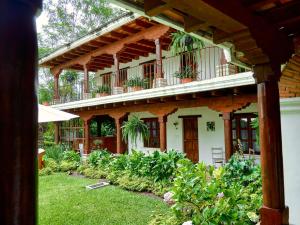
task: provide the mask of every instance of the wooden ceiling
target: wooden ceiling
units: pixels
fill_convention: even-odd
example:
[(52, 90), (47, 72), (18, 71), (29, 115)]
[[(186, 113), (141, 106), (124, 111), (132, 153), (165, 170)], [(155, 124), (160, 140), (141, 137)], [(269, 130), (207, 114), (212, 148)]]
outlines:
[(278, 65), (287, 63), (287, 64), (282, 74), (280, 88), (282, 96), (290, 97), (299, 96), (300, 88), (299, 83), (300, 77), (299, 54), (296, 50), (300, 44), (293, 41), (300, 36), (300, 0), (229, 0), (231, 1), (210, 0), (120, 0), (130, 6), (134, 6), (145, 12), (149, 16), (158, 16), (167, 18), (181, 24), (187, 32), (192, 32), (197, 33), (211, 40), (216, 44), (227, 43), (232, 43), (234, 47), (234, 53), (237, 59), (251, 66), (263, 64), (270, 64), (276, 71), (280, 71)]
[[(41, 66), (53, 68), (66, 63), (77, 58), (81, 56), (89, 53), (95, 50), (100, 49), (110, 44), (115, 43), (123, 39), (136, 34), (142, 31), (150, 28), (158, 24), (157, 22), (148, 19), (144, 17), (140, 17), (107, 33), (85, 43), (60, 55), (42, 63), (39, 65)], [(143, 39), (131, 44), (125, 45), (125, 46), (118, 55), (120, 63), (127, 63), (142, 56), (147, 56), (151, 53), (155, 53), (155, 45), (154, 41)], [(110, 67), (114, 64), (113, 55), (109, 54), (103, 54), (96, 57), (92, 57), (88, 64), (90, 71), (95, 71)], [(175, 30), (170, 29), (161, 39), (161, 45), (163, 50), (167, 50), (171, 42), (170, 33)], [(83, 70), (83, 66), (79, 64), (73, 64), (63, 69), (68, 69)]]

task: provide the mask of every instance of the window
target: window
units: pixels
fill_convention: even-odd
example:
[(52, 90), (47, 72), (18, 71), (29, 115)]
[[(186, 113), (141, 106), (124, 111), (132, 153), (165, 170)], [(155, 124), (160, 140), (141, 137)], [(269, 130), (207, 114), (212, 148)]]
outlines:
[(147, 79), (148, 83), (148, 88), (152, 88), (152, 83), (155, 76), (155, 60), (151, 60), (151, 61), (146, 62), (142, 64), (143, 68), (143, 78), (146, 79)]
[(102, 85), (106, 85), (110, 87), (111, 85), (111, 73), (108, 73), (101, 75), (102, 79)]
[[(181, 72), (188, 71), (192, 71), (190, 72), (195, 73), (194, 76), (196, 76), (197, 68), (197, 64), (195, 54), (194, 52), (185, 52), (181, 54), (180, 59), (180, 70)], [(197, 77), (193, 77), (194, 79)]]
[(145, 123), (149, 128), (149, 134), (150, 132), (149, 140), (144, 140), (144, 147), (157, 148), (161, 147), (160, 146), (160, 141), (159, 126), (158, 119), (156, 118), (145, 118), (147, 119), (143, 119)]
[(240, 114), (234, 114), (234, 116), (232, 122), (232, 131), (233, 145), (235, 149), (238, 149), (238, 140), (240, 140), (243, 147), (244, 153), (249, 153), (249, 149), (253, 149), (255, 154), (260, 154), (259, 146), (257, 145), (256, 140), (256, 129), (252, 128), (251, 123), (256, 117), (256, 115), (251, 113), (244, 113)]

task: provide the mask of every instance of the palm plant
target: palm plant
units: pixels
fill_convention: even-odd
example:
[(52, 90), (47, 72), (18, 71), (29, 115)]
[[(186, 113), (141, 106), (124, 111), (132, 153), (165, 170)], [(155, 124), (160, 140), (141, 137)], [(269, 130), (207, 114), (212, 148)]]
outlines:
[(145, 88), (148, 82), (148, 80), (138, 76), (133, 76), (135, 77), (132, 77), (127, 80), (125, 85), (128, 87), (141, 87)]
[(122, 136), (124, 141), (127, 142), (128, 138), (133, 142), (136, 147), (137, 137), (140, 136), (141, 136), (143, 140), (148, 140), (150, 135), (149, 128), (144, 122), (144, 121), (140, 119), (136, 116), (132, 116), (128, 121), (124, 122), (123, 126), (122, 127)]
[(195, 48), (202, 48), (205, 46), (203, 41), (184, 32), (179, 31), (171, 34), (172, 38), (172, 41), (170, 45), (171, 54), (174, 55), (176, 55), (182, 52), (187, 51), (191, 51)]
[(99, 94), (105, 93), (109, 94), (110, 92), (110, 86), (104, 84), (104, 85), (99, 86), (96, 90), (96, 93), (101, 93)]

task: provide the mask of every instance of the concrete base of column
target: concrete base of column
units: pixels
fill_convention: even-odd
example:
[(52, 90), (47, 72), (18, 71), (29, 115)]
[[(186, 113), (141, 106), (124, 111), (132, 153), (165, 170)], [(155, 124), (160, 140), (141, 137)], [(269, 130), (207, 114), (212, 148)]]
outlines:
[(124, 93), (124, 88), (122, 87), (113, 87), (112, 92), (113, 95), (117, 94), (121, 94)]
[(167, 86), (167, 80), (163, 78), (155, 78), (153, 81), (153, 87), (160, 88), (158, 87), (163, 87)]

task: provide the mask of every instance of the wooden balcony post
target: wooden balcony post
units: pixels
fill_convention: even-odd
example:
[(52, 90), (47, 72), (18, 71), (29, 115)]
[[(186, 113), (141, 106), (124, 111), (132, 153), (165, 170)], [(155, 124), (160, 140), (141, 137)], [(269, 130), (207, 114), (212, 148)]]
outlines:
[(83, 119), (84, 121), (84, 147), (83, 151), (84, 155), (88, 155), (90, 152), (90, 121), (91, 123), (90, 119), (85, 118)]
[(278, 80), (280, 72), (280, 68), (278, 64), (278, 70), (274, 72), (272, 68), (268, 65), (260, 65), (254, 67), (254, 72), (258, 82), (257, 88), (258, 92), (258, 108), (259, 120), (260, 142), (262, 177), (263, 197), (263, 206), (261, 209), (261, 225), (275, 225), (288, 224), (288, 211), (285, 206), (284, 185), (283, 162), (282, 152), (281, 133), (280, 112), (279, 97)]
[(1, 1), (0, 12), (0, 75), (1, 79), (0, 86), (0, 96), (1, 108), (0, 113), (1, 119), (0, 134), (0, 169), (1, 173), (0, 178), (0, 224), (4, 224), (33, 225), (37, 223), (37, 133), (38, 128), (37, 123), (37, 100), (36, 96), (37, 70), (37, 40), (35, 20), (35, 14), (42, 6), (42, 0), (32, 0), (14, 1)]
[(231, 157), (233, 154), (232, 136), (232, 114), (229, 112), (224, 112), (222, 113), (223, 117), (224, 123), (224, 128), (225, 146), (225, 160), (228, 161)]
[(113, 55), (114, 61), (114, 67), (115, 77), (115, 81), (114, 86), (116, 87), (120, 87), (120, 76), (119, 61), (119, 57), (118, 53), (114, 53)]
[(166, 132), (166, 128), (167, 116), (165, 115), (160, 115), (158, 118), (158, 120), (160, 128), (160, 149), (161, 151), (165, 151), (167, 147)]
[(60, 126), (61, 126), (60, 122), (56, 122), (54, 123), (55, 129), (55, 144), (59, 144), (60, 142)]
[(160, 40), (158, 37), (156, 40), (155, 38), (156, 54), (156, 78), (163, 78), (163, 74), (162, 57), (162, 52)]
[(87, 64), (85, 64), (83, 65), (84, 71), (84, 79), (83, 84), (84, 82), (83, 89), (84, 94), (88, 94), (90, 92), (89, 81), (89, 69)]
[(54, 100), (55, 102), (59, 102), (60, 98), (59, 89), (59, 78), (60, 72), (52, 75), (54, 75)]

